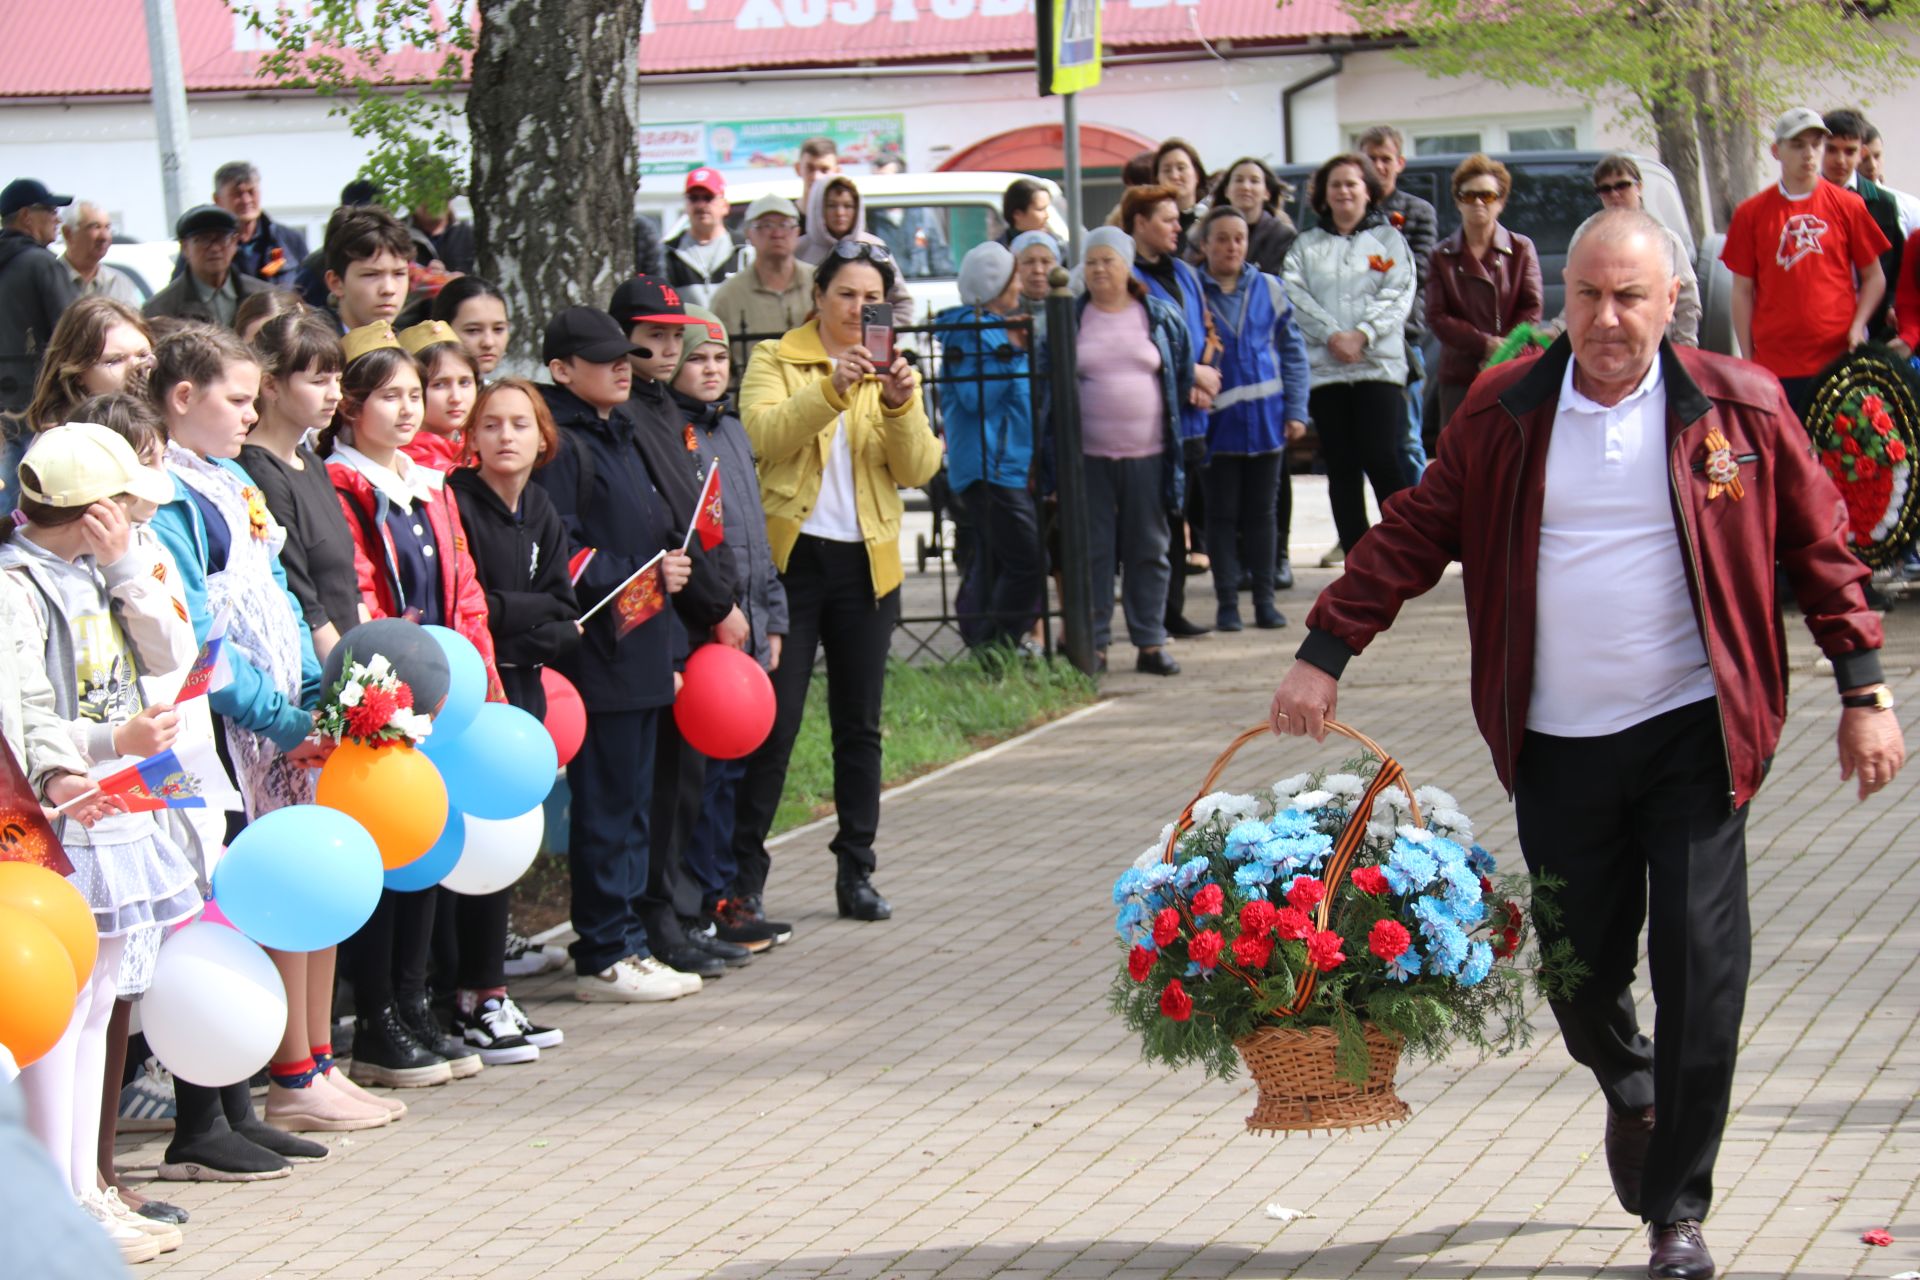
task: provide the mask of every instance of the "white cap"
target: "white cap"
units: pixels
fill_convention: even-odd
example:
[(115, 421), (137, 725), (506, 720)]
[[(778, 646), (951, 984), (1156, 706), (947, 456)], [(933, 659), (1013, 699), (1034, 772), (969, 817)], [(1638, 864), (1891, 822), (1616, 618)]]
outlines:
[(102, 425), (74, 421), (45, 431), (35, 437), (20, 469), (21, 494), (34, 501), (59, 508), (83, 507), (125, 493), (163, 506), (174, 499), (174, 483), (167, 474), (143, 464), (126, 439)]
[(1824, 135), (1829, 133), (1819, 112), (1807, 107), (1796, 107), (1783, 112), (1774, 123), (1774, 138), (1776, 142), (1785, 142), (1811, 130), (1817, 131)]

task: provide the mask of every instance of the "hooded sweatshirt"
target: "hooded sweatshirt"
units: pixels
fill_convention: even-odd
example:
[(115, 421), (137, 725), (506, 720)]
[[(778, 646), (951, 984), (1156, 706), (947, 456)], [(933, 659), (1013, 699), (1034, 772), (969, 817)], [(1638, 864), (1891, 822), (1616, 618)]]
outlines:
[[(817, 180), (807, 196), (804, 229), (794, 254), (800, 261), (816, 268), (829, 257), (840, 239), (846, 238), (888, 249), (884, 241), (865, 229), (865, 208), (863, 199), (851, 179), (840, 176)], [(851, 234), (846, 237), (836, 237), (826, 230), (824, 203), (829, 186), (843, 185), (853, 193), (855, 202)], [(893, 308), (895, 325), (902, 327), (912, 325), (915, 319), (915, 304), (903, 281), (903, 264), (896, 260), (892, 262), (893, 282), (886, 297)]]
[(20, 231), (0, 231), (0, 411), (20, 413), (29, 405), (43, 353), (61, 313), (79, 296), (61, 262), (34, 238)]

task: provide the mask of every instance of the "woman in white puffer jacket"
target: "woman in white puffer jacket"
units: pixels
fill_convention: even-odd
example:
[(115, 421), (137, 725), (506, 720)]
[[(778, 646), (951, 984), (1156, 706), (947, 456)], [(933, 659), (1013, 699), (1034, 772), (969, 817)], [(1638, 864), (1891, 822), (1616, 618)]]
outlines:
[(1332, 157), (1314, 174), (1309, 198), (1318, 221), (1296, 239), (1286, 258), (1283, 275), (1310, 358), (1312, 377), (1310, 411), (1326, 461), (1330, 501), (1342, 548), (1350, 550), (1369, 526), (1362, 487), (1363, 474), (1381, 505), (1405, 484), (1397, 450), (1406, 433), (1404, 389), (1408, 370), (1403, 331), (1416, 294), (1416, 276), (1408, 242), (1376, 209), (1382, 194), (1377, 179), (1363, 157), (1347, 154)]

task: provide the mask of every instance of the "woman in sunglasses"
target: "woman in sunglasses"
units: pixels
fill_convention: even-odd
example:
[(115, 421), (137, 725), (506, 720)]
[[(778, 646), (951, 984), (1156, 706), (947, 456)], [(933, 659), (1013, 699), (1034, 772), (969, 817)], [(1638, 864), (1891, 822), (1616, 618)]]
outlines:
[(737, 803), (734, 845), (738, 897), (761, 898), (769, 865), (765, 842), (777, 809), (818, 651), (825, 649), (838, 831), (829, 846), (838, 859), (837, 901), (840, 916), (870, 921), (888, 919), (891, 909), (872, 884), (881, 780), (881, 703), (903, 576), (899, 544), (903, 505), (898, 490), (928, 484), (942, 461), (913, 368), (903, 356), (879, 357), (866, 343), (861, 309), (884, 302), (896, 278), (894, 261), (885, 246), (844, 238), (819, 262), (814, 278), (815, 318), (753, 350), (740, 388), (741, 415), (756, 456), (770, 550), (789, 604), (789, 628), (773, 678), (777, 716), (768, 740), (750, 758)]
[(1427, 451), (1431, 457), (1441, 429), (1459, 406), (1486, 359), (1517, 324), (1540, 321), (1543, 307), (1542, 276), (1533, 241), (1499, 224), (1512, 186), (1506, 166), (1478, 152), (1462, 161), (1453, 174), (1452, 189), (1462, 226), (1437, 245), (1431, 257), (1426, 299), (1427, 322), (1443, 346), (1436, 380), (1440, 412), (1428, 426)]

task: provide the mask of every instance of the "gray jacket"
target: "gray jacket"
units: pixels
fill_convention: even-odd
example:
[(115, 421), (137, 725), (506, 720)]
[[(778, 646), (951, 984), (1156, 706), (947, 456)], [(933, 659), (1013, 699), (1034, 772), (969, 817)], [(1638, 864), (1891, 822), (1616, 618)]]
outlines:
[(765, 668), (772, 657), (768, 635), (786, 635), (790, 626), (787, 599), (774, 564), (751, 443), (742, 422), (727, 411), (727, 403), (705, 404), (674, 391), (673, 402), (690, 420), (702, 472), (717, 462), (720, 468), (725, 545), (734, 557), (735, 597), (751, 628), (751, 654)]
[[(1382, 381), (1404, 385), (1408, 373), (1404, 332), (1418, 286), (1410, 247), (1401, 233), (1373, 214), (1352, 233), (1342, 237), (1323, 224), (1300, 233), (1287, 255), (1283, 275), (1300, 330), (1308, 346), (1313, 385)], [(1358, 329), (1369, 339), (1360, 361), (1350, 364), (1335, 359), (1327, 344), (1333, 333)]]
[[(219, 323), (212, 311), (200, 298), (190, 273), (184, 272), (150, 299), (143, 309), (147, 317), (167, 317), (212, 324)], [(252, 295), (271, 291), (272, 285), (234, 269), (232, 273), (237, 292), (237, 302), (243, 302)]]
[(0, 233), (0, 412), (22, 413), (30, 403), (43, 354), (60, 315), (78, 296), (67, 270), (51, 252), (23, 232), (11, 230)]

